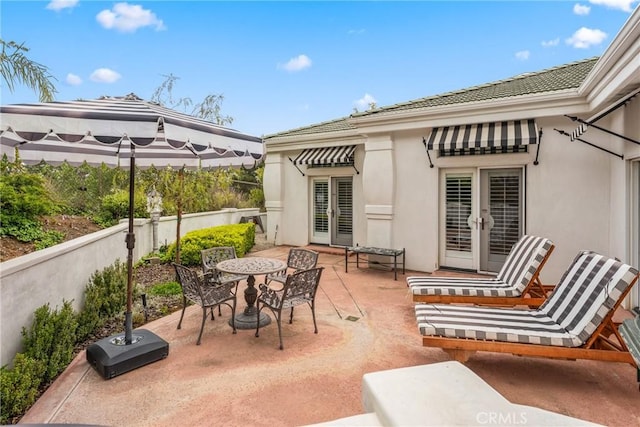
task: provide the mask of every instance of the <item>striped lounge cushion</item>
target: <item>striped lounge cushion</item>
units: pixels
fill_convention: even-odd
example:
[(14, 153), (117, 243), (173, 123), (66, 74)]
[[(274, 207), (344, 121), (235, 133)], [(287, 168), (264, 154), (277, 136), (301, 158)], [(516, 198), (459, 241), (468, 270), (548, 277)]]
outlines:
[(414, 295), (447, 295), (470, 296), (507, 297), (519, 297), (531, 281), (533, 276), (540, 266), (553, 244), (549, 239), (524, 234), (513, 246), (501, 269), (495, 278), (455, 278), (424, 276), (411, 276), (407, 278), (407, 284)]
[(438, 336), (548, 345), (574, 347), (583, 345), (602, 321), (638, 273), (634, 268), (593, 252), (581, 252), (565, 273), (554, 291), (547, 301), (537, 309), (531, 310), (435, 304), (416, 304), (415, 310), (420, 334), (427, 336)]
[(535, 310), (484, 307), (431, 304), (416, 304), (415, 309), (419, 330), (422, 335), (431, 336), (440, 336), (458, 338), (466, 338), (549, 345), (570, 346), (576, 345), (570, 335), (546, 315)]
[(580, 338), (583, 343), (590, 337), (632, 282), (637, 274), (638, 270), (626, 264), (590, 251), (584, 251), (579, 253), (562, 277), (556, 289), (539, 309), (547, 314), (557, 323), (570, 333)]

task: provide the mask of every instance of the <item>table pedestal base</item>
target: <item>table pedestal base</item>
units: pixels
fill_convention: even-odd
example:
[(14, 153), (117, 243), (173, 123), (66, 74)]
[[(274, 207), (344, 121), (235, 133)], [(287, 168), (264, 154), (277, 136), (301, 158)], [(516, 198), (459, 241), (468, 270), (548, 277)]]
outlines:
[[(236, 329), (244, 330), (253, 329), (257, 329), (257, 319), (255, 307), (252, 307), (251, 314), (246, 312), (250, 310), (245, 310), (235, 316), (235, 325)], [(263, 311), (260, 314), (260, 327), (261, 327), (271, 324), (271, 317)], [(231, 327), (231, 319), (229, 323)]]

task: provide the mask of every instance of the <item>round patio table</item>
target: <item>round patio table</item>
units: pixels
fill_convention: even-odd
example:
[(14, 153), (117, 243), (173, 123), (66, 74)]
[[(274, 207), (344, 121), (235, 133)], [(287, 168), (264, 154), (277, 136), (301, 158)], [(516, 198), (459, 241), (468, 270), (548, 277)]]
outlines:
[(235, 325), (237, 329), (255, 329), (259, 320), (260, 327), (270, 324), (271, 318), (264, 312), (260, 312), (260, 319), (258, 320), (257, 311), (255, 304), (257, 297), (257, 290), (255, 287), (255, 275), (264, 275), (283, 270), (287, 268), (286, 262), (278, 259), (259, 257), (247, 257), (243, 258), (238, 258), (222, 261), (215, 266), (217, 270), (227, 273), (247, 276), (247, 287), (244, 292), (244, 295), (247, 305), (243, 312), (235, 315)]

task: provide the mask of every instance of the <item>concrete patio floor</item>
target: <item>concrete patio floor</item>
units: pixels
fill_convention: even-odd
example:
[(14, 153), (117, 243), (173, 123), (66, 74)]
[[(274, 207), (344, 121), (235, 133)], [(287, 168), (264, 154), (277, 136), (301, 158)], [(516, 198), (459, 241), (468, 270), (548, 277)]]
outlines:
[[(314, 335), (310, 309), (297, 307), (293, 324), (283, 323), (284, 351), (278, 349), (278, 332), (275, 322), (261, 330), (260, 338), (255, 338), (253, 330), (239, 330), (234, 336), (228, 324), (230, 309), (223, 307), (222, 317), (206, 323), (201, 346), (195, 344), (200, 326), (201, 310), (197, 306), (188, 307), (181, 330), (176, 329), (180, 311), (143, 326), (170, 342), (169, 357), (106, 381), (86, 362), (82, 352), (21, 420), (24, 424), (89, 424), (115, 426), (297, 426), (323, 422), (362, 413), (361, 386), (363, 373), (433, 363), (450, 360), (442, 350), (422, 347), (413, 309), (413, 304), (402, 273), (395, 282), (392, 273), (349, 265), (349, 273), (344, 273), (344, 253), (323, 247), (318, 264), (324, 267), (316, 308), (319, 333)], [(640, 396), (635, 368), (627, 364), (590, 361), (570, 361), (520, 357), (496, 353), (475, 353), (466, 365), (511, 402), (533, 406), (608, 426), (640, 425)], [(286, 259), (289, 247), (275, 247), (251, 255)], [(239, 311), (245, 307), (244, 299), (239, 298)]]

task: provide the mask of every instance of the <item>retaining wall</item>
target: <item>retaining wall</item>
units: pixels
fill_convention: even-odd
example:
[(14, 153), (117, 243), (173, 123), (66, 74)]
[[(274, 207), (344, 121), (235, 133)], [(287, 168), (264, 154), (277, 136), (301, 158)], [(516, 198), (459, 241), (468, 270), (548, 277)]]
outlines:
[[(62, 307), (63, 301), (73, 301), (74, 309), (79, 310), (83, 302), (84, 290), (92, 274), (101, 270), (119, 260), (125, 264), (127, 260), (127, 251), (124, 238), (128, 227), (127, 220), (117, 225), (64, 243), (0, 263), (0, 366), (11, 364), (15, 354), (21, 350), (22, 328), (29, 328), (33, 320), (33, 314), (36, 309), (48, 303), (52, 309)], [(239, 223), (242, 216), (259, 215), (258, 208), (240, 209), (229, 208), (218, 211), (183, 215), (181, 223), (181, 236), (190, 231), (219, 225)], [(135, 242), (134, 253), (134, 263), (153, 251), (153, 227), (150, 219), (134, 219)], [(176, 241), (176, 216), (161, 217), (158, 226), (158, 239), (159, 245)], [(266, 214), (262, 214), (261, 219), (266, 227)]]

